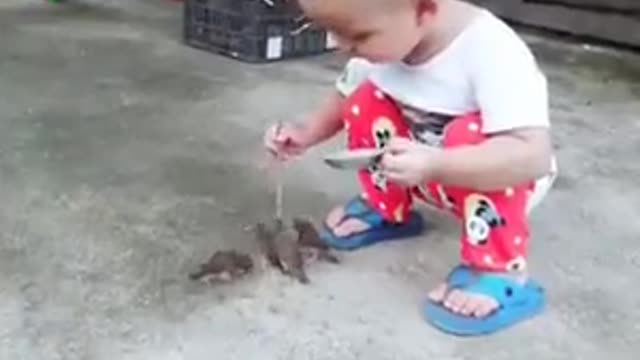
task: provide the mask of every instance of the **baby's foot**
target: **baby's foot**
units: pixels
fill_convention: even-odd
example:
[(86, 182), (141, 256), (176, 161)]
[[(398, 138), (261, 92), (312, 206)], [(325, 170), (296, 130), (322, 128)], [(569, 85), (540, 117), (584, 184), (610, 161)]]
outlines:
[(345, 210), (344, 205), (338, 205), (327, 215), (326, 224), (336, 237), (345, 237), (367, 231), (370, 227), (370, 225), (364, 221), (356, 218), (345, 218)]
[[(429, 299), (434, 302), (443, 304), (446, 308), (455, 313), (467, 316), (473, 316), (479, 318), (486, 317), (499, 307), (499, 303), (493, 298), (485, 295), (466, 292), (464, 290), (456, 289), (449, 291), (446, 282), (439, 285), (428, 294)], [(520, 283), (526, 282), (527, 274), (512, 274), (504, 273), (503, 276), (513, 279)]]
[(372, 207), (361, 197), (356, 197), (345, 205), (334, 208), (325, 221), (325, 231), (321, 238), (330, 247), (345, 250), (353, 250), (385, 241), (410, 238), (423, 232), (424, 226), (422, 217), (415, 212), (403, 223), (388, 222), (378, 210)]

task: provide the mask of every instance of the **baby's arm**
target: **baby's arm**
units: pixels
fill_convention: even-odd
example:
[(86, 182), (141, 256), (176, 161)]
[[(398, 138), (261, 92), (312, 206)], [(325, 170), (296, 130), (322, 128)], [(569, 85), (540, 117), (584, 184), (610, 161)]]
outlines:
[(434, 170), (437, 181), (452, 186), (457, 186), (471, 188), (483, 191), (499, 190), (522, 183), (526, 181), (539, 178), (549, 173), (551, 166), (551, 148), (549, 132), (546, 128), (531, 128), (504, 132), (495, 135), (478, 146), (471, 146), (448, 149), (440, 153), (437, 169)]
[(344, 98), (338, 91), (334, 90), (328, 96), (316, 111), (311, 114), (305, 122), (303, 129), (304, 137), (303, 143), (304, 147), (311, 147), (320, 143), (332, 137), (343, 128), (342, 113)]
[(307, 119), (305, 129), (305, 143), (309, 148), (330, 138), (343, 129), (343, 123), (342, 114), (345, 98), (352, 92), (368, 77), (370, 69), (370, 64), (362, 59), (354, 58), (349, 61), (346, 65), (343, 72), (336, 82), (336, 88), (329, 95), (320, 108)]

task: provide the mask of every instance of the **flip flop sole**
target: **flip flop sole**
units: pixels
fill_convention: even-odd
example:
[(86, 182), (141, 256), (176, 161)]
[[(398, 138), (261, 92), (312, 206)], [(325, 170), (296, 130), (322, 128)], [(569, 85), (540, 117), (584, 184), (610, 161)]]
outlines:
[(530, 281), (529, 285), (526, 285), (527, 299), (524, 303), (507, 307), (501, 307), (493, 313), (483, 318), (478, 318), (456, 314), (450, 311), (441, 304), (430, 301), (427, 301), (423, 309), (423, 316), (427, 322), (443, 332), (453, 335), (462, 336), (472, 336), (487, 335), (505, 329), (529, 319), (541, 313), (544, 309), (546, 301), (544, 291), (534, 282)]

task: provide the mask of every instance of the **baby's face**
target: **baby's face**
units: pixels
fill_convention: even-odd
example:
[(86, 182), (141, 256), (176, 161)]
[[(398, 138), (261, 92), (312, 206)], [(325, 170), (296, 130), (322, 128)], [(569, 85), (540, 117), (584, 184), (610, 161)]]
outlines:
[(354, 56), (361, 57), (375, 63), (401, 61), (406, 58), (422, 39), (429, 22), (429, 14), (419, 10), (417, 3), (423, 0), (299, 0), (302, 9), (308, 17), (321, 26), (327, 29), (336, 40), (340, 49)]

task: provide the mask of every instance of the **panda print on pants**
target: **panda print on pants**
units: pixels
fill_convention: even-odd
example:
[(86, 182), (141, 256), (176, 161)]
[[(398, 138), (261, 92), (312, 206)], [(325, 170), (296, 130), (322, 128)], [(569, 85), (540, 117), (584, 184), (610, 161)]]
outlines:
[(486, 245), (491, 231), (497, 227), (506, 225), (505, 219), (497, 212), (496, 208), (488, 197), (478, 194), (470, 194), (465, 200), (465, 213), (464, 211), (465, 227), (468, 241), (473, 245), (478, 246)]
[[(372, 129), (371, 129), (376, 148), (381, 149), (385, 148), (396, 134), (396, 128), (392, 121), (385, 117), (380, 117), (373, 121)], [(380, 191), (386, 191), (387, 187), (387, 180), (380, 168), (380, 164), (376, 162), (370, 165), (368, 169), (371, 175), (372, 182)]]

